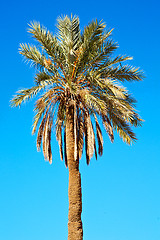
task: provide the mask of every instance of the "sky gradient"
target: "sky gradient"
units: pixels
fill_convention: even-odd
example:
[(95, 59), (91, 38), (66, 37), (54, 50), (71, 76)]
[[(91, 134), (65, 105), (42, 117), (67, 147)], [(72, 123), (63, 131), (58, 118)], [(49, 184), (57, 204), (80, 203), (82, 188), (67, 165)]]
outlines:
[(31, 135), (33, 116), (34, 101), (23, 104), (21, 108), (11, 108), (9, 102), (16, 91), (22, 88), (28, 88), (33, 85), (34, 69), (27, 65), (18, 53), (19, 43), (35, 43), (27, 31), (27, 24), (34, 20), (38, 21), (55, 34), (55, 26), (57, 17), (62, 14), (77, 14), (80, 19), (81, 29), (94, 18), (105, 21), (108, 29), (114, 28), (112, 38), (120, 44), (116, 54), (126, 54), (133, 57), (132, 65), (140, 67), (144, 72), (146, 77), (143, 82), (128, 83), (124, 84), (138, 101), (137, 106), (138, 112), (145, 121), (142, 128), (135, 129), (138, 139), (134, 145), (128, 146), (119, 139), (116, 135), (114, 144), (110, 143), (108, 136), (104, 133), (104, 154), (96, 161), (94, 157), (88, 167), (85, 162), (85, 157), (83, 156), (80, 163), (80, 169), (82, 176), (82, 195), (83, 205), (82, 218), (84, 230), (84, 240), (160, 240), (160, 131), (159, 127), (160, 111), (159, 91), (160, 87), (160, 70), (159, 63), (160, 49), (159, 45), (160, 41), (160, 17), (159, 13), (160, 5), (159, 1), (126, 1), (77, 1), (40, 1), (14, 1), (1, 2), (0, 29), (1, 56), (0, 60), (1, 72), (1, 88), (0, 101), (1, 111), (0, 124), (1, 128), (0, 149), (0, 239), (7, 240), (62, 240), (67, 239), (68, 201), (68, 170), (60, 159), (58, 145), (54, 137), (52, 142), (53, 154), (53, 164), (44, 161), (42, 153), (37, 153), (36, 146), (36, 135)]

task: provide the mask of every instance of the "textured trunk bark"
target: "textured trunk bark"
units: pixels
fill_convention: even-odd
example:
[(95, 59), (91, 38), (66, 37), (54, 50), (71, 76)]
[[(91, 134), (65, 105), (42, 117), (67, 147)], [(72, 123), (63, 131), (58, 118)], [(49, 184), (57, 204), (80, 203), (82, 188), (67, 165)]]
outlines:
[(82, 209), (82, 204), (81, 183), (81, 176), (79, 170), (79, 161), (77, 158), (77, 154), (74, 153), (77, 152), (76, 138), (75, 133), (75, 120), (74, 103), (70, 103), (67, 107), (66, 116), (66, 143), (67, 157), (69, 173), (69, 190), (68, 188), (69, 204), (68, 225), (68, 240), (82, 240), (83, 238), (83, 233), (81, 217)]

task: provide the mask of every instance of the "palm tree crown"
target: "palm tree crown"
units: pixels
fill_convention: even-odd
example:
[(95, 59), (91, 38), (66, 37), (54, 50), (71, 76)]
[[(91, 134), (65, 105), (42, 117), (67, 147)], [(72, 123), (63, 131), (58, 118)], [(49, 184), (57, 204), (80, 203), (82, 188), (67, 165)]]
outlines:
[(67, 106), (73, 103), (74, 109), (74, 143), (76, 147), (75, 158), (81, 159), (84, 142), (85, 143), (86, 159), (88, 165), (94, 153), (97, 159), (97, 154), (96, 145), (98, 145), (98, 154), (102, 156), (103, 150), (103, 141), (100, 123), (101, 121), (112, 143), (114, 140), (114, 129), (124, 141), (129, 144), (137, 139), (131, 128), (132, 124), (136, 127), (141, 125), (142, 120), (136, 112), (135, 107), (135, 100), (121, 84), (121, 82), (128, 81), (140, 81), (143, 77), (143, 73), (137, 68), (124, 64), (124, 62), (131, 59), (131, 57), (125, 56), (113, 56), (114, 51), (118, 48), (117, 44), (110, 37), (112, 31), (105, 31), (105, 24), (101, 21), (92, 21), (89, 25), (85, 27), (83, 32), (80, 31), (79, 18), (75, 16), (70, 18), (66, 16), (57, 19), (57, 35), (55, 36), (45, 28), (37, 22), (32, 22), (28, 31), (39, 43), (39, 47), (28, 44), (20, 44), (20, 53), (36, 67), (35, 85), (29, 89), (23, 89), (17, 92), (12, 101), (12, 106), (20, 106), (22, 102), (28, 100), (39, 93), (41, 93), (35, 105), (35, 114), (32, 134), (38, 127), (37, 145), (37, 149), (40, 150), (42, 142), (43, 148), (43, 153), (46, 160), (52, 162), (51, 139), (51, 133), (54, 126), (56, 130), (56, 136), (59, 144), (61, 160), (64, 158), (67, 167), (66, 140), (66, 124)]

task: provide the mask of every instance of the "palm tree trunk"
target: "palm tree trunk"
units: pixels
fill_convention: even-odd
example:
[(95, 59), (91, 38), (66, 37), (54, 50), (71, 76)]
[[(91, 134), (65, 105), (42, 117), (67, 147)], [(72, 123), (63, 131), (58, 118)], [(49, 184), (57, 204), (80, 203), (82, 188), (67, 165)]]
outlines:
[(81, 176), (79, 170), (79, 161), (77, 158), (77, 154), (74, 153), (77, 152), (77, 146), (75, 143), (76, 139), (75, 128), (75, 106), (73, 102), (69, 102), (71, 103), (67, 106), (66, 113), (66, 145), (67, 157), (69, 173), (69, 190), (68, 188), (69, 204), (68, 225), (68, 240), (82, 240), (83, 238), (83, 233), (81, 217), (82, 209), (82, 204), (81, 183)]

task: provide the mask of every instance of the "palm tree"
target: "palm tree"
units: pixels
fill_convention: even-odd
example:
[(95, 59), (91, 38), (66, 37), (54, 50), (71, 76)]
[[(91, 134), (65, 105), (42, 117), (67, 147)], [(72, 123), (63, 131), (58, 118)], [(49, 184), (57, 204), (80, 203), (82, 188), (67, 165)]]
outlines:
[(85, 145), (86, 159), (88, 165), (94, 153), (97, 160), (97, 145), (98, 147), (98, 153), (101, 157), (103, 153), (103, 140), (100, 121), (102, 123), (112, 143), (114, 140), (114, 130), (117, 132), (124, 142), (130, 144), (136, 140), (136, 136), (130, 127), (134, 125), (136, 127), (141, 125), (142, 120), (136, 112), (135, 107), (135, 100), (121, 84), (121, 82), (128, 81), (139, 81), (143, 78), (143, 74), (139, 69), (123, 63), (133, 58), (126, 56), (113, 56), (113, 52), (118, 48), (117, 44), (110, 37), (112, 30), (108, 31), (105, 30), (106, 26), (102, 21), (92, 21), (89, 25), (85, 27), (83, 32), (80, 31), (79, 20), (77, 16), (72, 17), (64, 16), (57, 19), (57, 33), (55, 36), (38, 22), (32, 22), (29, 26), (29, 32), (39, 43), (38, 47), (28, 44), (21, 44), (19, 52), (36, 68), (35, 84), (32, 88), (19, 90), (12, 100), (12, 106), (20, 106), (22, 102), (28, 100), (34, 96), (40, 94), (35, 103), (35, 114), (32, 133), (33, 135), (38, 127), (37, 144), (37, 149), (40, 150), (42, 144), (44, 158), (52, 164), (51, 137), (53, 128), (56, 129), (56, 137), (58, 141), (60, 150), (60, 156), (69, 170), (69, 205), (68, 228), (68, 240), (83, 240), (83, 231), (81, 217), (82, 208), (81, 177), (79, 170), (79, 161), (82, 155), (83, 145)]

